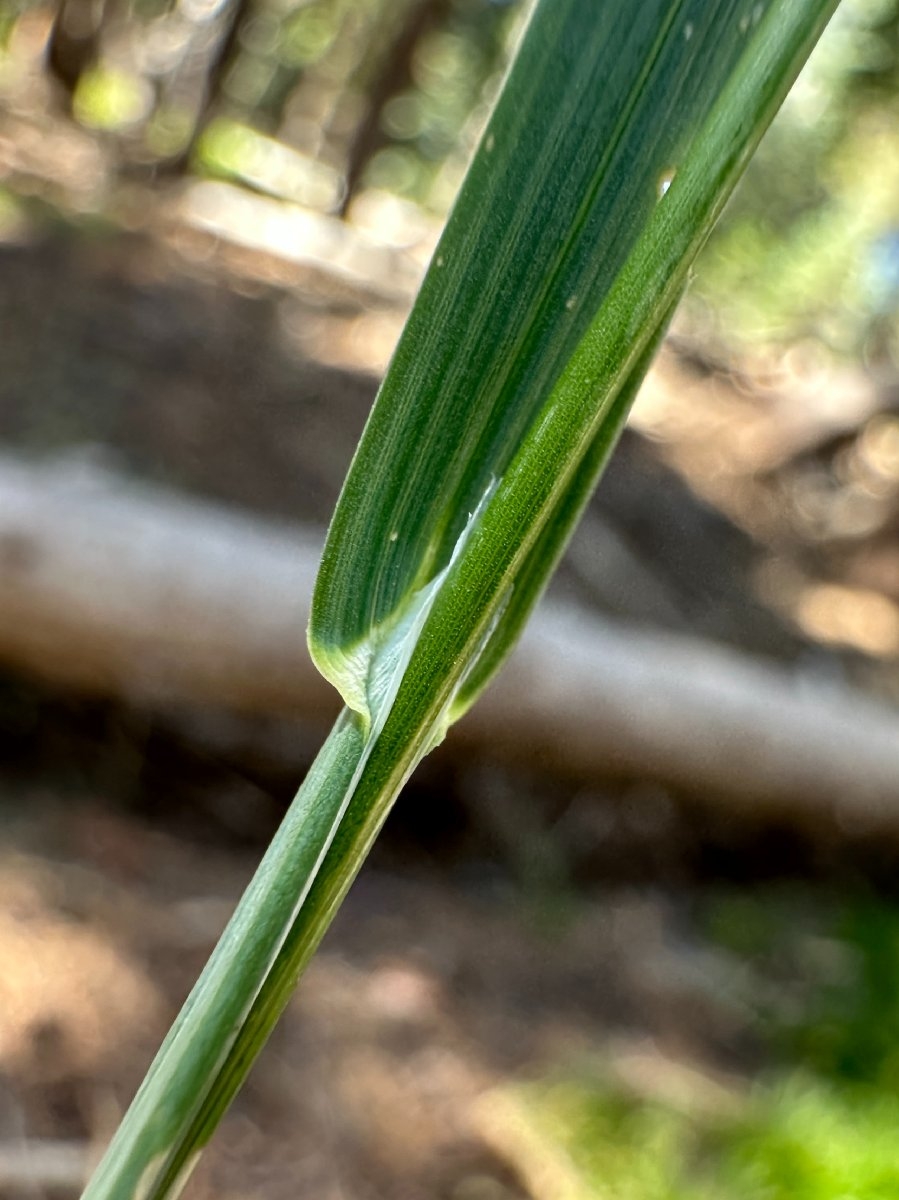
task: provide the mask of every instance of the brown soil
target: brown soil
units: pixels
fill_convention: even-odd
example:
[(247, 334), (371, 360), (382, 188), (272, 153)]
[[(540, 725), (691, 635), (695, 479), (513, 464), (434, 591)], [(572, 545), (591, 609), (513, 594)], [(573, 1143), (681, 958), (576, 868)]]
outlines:
[[(697, 970), (684, 969), (691, 951), (683, 905), (664, 895), (624, 889), (565, 905), (530, 899), (497, 881), (374, 868), (363, 873), (254, 1073), (226, 1120), (186, 1193), (194, 1200), (447, 1197), (521, 1198), (513, 1167), (490, 1150), (479, 1126), (478, 1098), (499, 1082), (640, 1050), (663, 1071), (666, 1057), (701, 1065), (707, 1075), (736, 1062), (746, 1048), (746, 1026), (731, 1006), (712, 958)], [(0, 1151), (29, 1141), (40, 1166), (42, 1139), (66, 1139), (94, 1154), (108, 1137), (256, 863), (254, 853), (199, 845), (87, 799), (61, 804), (44, 794), (5, 796), (3, 861), (0, 870), (0, 1009), (5, 1014), (0, 1041)], [(49, 1193), (23, 1187), (2, 1191), (8, 1199)], [(76, 1178), (60, 1194), (76, 1194)]]

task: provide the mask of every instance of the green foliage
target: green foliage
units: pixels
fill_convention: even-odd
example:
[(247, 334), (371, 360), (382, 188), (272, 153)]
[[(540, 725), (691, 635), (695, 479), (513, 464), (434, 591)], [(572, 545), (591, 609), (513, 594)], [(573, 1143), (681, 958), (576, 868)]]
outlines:
[[(760, 1088), (722, 1112), (688, 1111), (669, 1104), (641, 1100), (600, 1079), (579, 1078), (515, 1089), (512, 1094), (524, 1113), (535, 1143), (564, 1153), (574, 1180), (582, 1197), (612, 1195), (618, 1200), (846, 1200), (889, 1200), (899, 1194), (899, 1155), (896, 1145), (897, 1100), (888, 1094), (847, 1094), (824, 1082), (800, 1075)], [(545, 1200), (562, 1200), (563, 1190), (547, 1189)]]
[(822, 1082), (798, 1076), (781, 1086), (771, 1086), (753, 1097), (747, 1117), (720, 1131), (711, 1141), (721, 1160), (717, 1194), (769, 1200), (839, 1200), (850, 1195), (859, 1200), (884, 1200), (899, 1194), (899, 1154), (896, 1147), (896, 1124), (899, 1108), (891, 1095), (846, 1093)]
[(782, 1063), (793, 1063), (840, 1086), (857, 1085), (899, 1093), (899, 909), (894, 904), (863, 897), (822, 898), (793, 890), (751, 894), (737, 892), (718, 896), (707, 908), (704, 927), (716, 943), (753, 965), (759, 976), (775, 983), (753, 997), (765, 1042)]
[(899, 1153), (896, 1132), (899, 1116), (899, 907), (858, 897), (828, 897), (792, 888), (749, 893), (736, 891), (716, 896), (704, 909), (707, 934), (743, 964), (744, 1000), (756, 1007), (759, 1037), (780, 1065), (764, 1084), (716, 1098), (688, 1080), (675, 1103), (634, 1094), (599, 1069), (506, 1090), (506, 1107), (521, 1112), (533, 1145), (550, 1159), (562, 1152), (584, 1197), (611, 1194), (622, 1200), (890, 1200), (899, 1194)]
[[(884, 335), (894, 340), (899, 294), (888, 238), (899, 228), (899, 129), (894, 118), (895, 91), (899, 73), (899, 2), (895, 0), (846, 0), (749, 168), (743, 185), (699, 261), (693, 299), (714, 312), (720, 338), (730, 343), (766, 341), (786, 345), (811, 336), (841, 354), (878, 353)], [(892, 330), (882, 330), (885, 317), (892, 321)]]
[(840, 916), (830, 936), (844, 949), (846, 969), (817, 988), (805, 1019), (789, 1032), (787, 1046), (811, 1069), (836, 1079), (868, 1084), (899, 1095), (899, 912), (892, 906), (869, 902), (853, 904)]

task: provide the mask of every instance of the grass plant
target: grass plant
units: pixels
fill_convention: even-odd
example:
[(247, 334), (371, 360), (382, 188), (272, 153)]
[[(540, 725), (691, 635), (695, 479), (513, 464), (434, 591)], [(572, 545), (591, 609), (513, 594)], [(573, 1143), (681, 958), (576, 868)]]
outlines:
[(347, 704), (213, 955), (170, 1033), (86, 1193), (87, 1200), (161, 1200), (178, 1192), (281, 1012), (409, 774), (498, 671), (544, 587), (609, 455), (703, 243), (748, 159), (837, 3), (830, 0), (538, 0), (371, 414), (331, 525), (314, 598), (308, 644), (314, 660)]
[[(734, 1082), (726, 1091), (703, 1075), (684, 1071), (675, 1086), (653, 1094), (625, 1084), (600, 1062), (576, 1072), (562, 1068), (540, 1080), (499, 1089), (481, 1101), (492, 1140), (532, 1186), (535, 1200), (580, 1200), (613, 1194), (618, 1200), (846, 1200), (882, 1200), (899, 1195), (897, 1060), (897, 973), (899, 969), (899, 910), (895, 903), (847, 893), (827, 896), (794, 885), (714, 894), (701, 904), (700, 925), (734, 967), (734, 992), (742, 1009), (753, 1014), (747, 1027), (771, 1064), (765, 1076), (752, 1086)], [(531, 1163), (551, 1164), (531, 1179)], [(660, 1058), (656, 1079), (672, 1069)]]
[[(899, 1194), (899, 1159), (895, 1143), (897, 1102), (891, 1093), (843, 1091), (833, 1083), (801, 1073), (779, 1076), (717, 1111), (637, 1097), (599, 1075), (569, 1076), (508, 1088), (488, 1099), (493, 1108), (493, 1139), (504, 1144), (509, 1161), (526, 1177), (535, 1200), (586, 1200), (613, 1195), (618, 1200), (846, 1200), (884, 1200)], [(531, 1162), (554, 1164), (554, 1171), (530, 1171)]]

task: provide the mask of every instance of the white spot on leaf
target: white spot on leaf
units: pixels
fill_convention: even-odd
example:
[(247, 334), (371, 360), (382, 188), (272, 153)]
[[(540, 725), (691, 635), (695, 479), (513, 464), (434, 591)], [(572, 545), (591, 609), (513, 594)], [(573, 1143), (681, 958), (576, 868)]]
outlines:
[(676, 175), (677, 168), (672, 166), (665, 169), (658, 178), (657, 189), (659, 199), (663, 198), (668, 191)]

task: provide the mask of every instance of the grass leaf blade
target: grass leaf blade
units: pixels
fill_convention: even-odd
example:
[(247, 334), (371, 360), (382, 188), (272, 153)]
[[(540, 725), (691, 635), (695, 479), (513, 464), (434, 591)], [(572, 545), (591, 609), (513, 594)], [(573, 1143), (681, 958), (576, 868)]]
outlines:
[[(679, 293), (689, 265), (753, 148), (835, 5), (835, 0), (642, 0), (637, 6), (569, 0), (546, 0), (536, 6), (516, 61), (434, 258), (379, 395), (333, 520), (318, 580), (310, 629), (310, 649), (321, 670), (361, 712), (366, 673), (390, 641), (409, 604), (447, 565), (462, 530), (491, 486), (507, 474), (561, 391), (581, 405), (568, 458), (548, 456), (541, 469), (556, 479), (573, 474), (592, 437), (585, 427), (610, 406)], [(516, 599), (517, 629), (538, 595)], [(510, 622), (495, 646), (513, 644)], [(551, 510), (536, 512), (533, 524), (551, 520)]]
[(836, 5), (831, 0), (538, 0), (517, 57), (380, 392), (332, 524), (316, 590), (310, 632), (312, 654), (355, 712), (344, 712), (85, 1195), (90, 1200), (162, 1200), (176, 1192), (263, 1043), (412, 768), (499, 668), (533, 606), (611, 449), (700, 247), (759, 138)]

